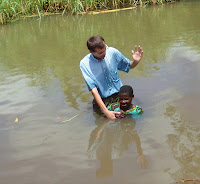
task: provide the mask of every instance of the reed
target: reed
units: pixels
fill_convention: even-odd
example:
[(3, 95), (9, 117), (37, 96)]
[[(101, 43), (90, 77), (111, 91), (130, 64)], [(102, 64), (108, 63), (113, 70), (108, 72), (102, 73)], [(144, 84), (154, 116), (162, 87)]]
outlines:
[(61, 14), (68, 13), (75, 14), (85, 12), (97, 10), (107, 9), (111, 9), (134, 6), (135, 7), (138, 5), (143, 6), (149, 4), (161, 4), (166, 2), (177, 1), (175, 0), (0, 0), (0, 24), (4, 24), (8, 22), (32, 15), (36, 15), (40, 17), (45, 14), (56, 13), (63, 13)]

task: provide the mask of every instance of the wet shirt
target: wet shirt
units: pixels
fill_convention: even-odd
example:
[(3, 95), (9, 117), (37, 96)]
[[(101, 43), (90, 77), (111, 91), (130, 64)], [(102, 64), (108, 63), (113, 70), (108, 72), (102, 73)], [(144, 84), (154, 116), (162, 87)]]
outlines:
[[(126, 115), (139, 115), (143, 113), (143, 109), (139, 106), (137, 105), (136, 104), (133, 108), (125, 112)], [(113, 111), (120, 111), (120, 103), (118, 102), (111, 104), (107, 107), (108, 110)]]
[(108, 97), (115, 93), (119, 92), (119, 90), (122, 85), (121, 78), (120, 80), (118, 70), (126, 72), (128, 72), (130, 68), (130, 60), (127, 58), (120, 52), (116, 49), (112, 47), (107, 46), (106, 49), (106, 56), (101, 60), (97, 60), (91, 53), (87, 55), (81, 60), (80, 64), (80, 68), (82, 72), (83, 76), (88, 87), (89, 91), (96, 87), (101, 97), (104, 98)]

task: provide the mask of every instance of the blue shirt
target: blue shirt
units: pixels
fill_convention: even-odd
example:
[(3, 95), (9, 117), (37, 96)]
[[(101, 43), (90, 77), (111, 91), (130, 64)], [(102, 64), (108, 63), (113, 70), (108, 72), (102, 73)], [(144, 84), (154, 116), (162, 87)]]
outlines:
[(106, 56), (101, 60), (97, 60), (91, 53), (87, 55), (81, 60), (80, 64), (80, 68), (82, 72), (84, 78), (89, 90), (91, 91), (92, 89), (96, 87), (102, 99), (103, 98), (110, 96), (115, 93), (119, 92), (120, 88), (122, 85), (121, 78), (120, 80), (118, 70), (119, 70), (126, 72), (128, 72), (130, 68), (130, 60), (127, 58), (120, 52), (116, 49), (112, 47), (107, 46), (106, 49)]

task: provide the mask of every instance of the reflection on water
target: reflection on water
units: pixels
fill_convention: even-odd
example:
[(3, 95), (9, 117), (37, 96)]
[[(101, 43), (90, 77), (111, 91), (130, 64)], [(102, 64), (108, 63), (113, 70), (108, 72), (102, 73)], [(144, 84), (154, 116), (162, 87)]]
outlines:
[[(72, 16), (55, 16), (43, 17), (40, 21), (36, 18), (19, 21), (0, 27), (0, 148), (0, 178), (2, 184), (13, 183), (27, 184), (44, 183), (80, 183), (84, 184), (101, 182), (102, 177), (108, 179), (104, 183), (117, 184), (143, 183), (166, 184), (185, 178), (196, 178), (200, 176), (199, 169), (199, 118), (200, 67), (199, 63), (200, 53), (200, 26), (199, 22), (200, 12), (200, 1), (184, 1), (168, 5), (134, 9), (134, 10), (96, 15)], [(131, 59), (131, 51), (135, 45), (142, 45), (144, 52), (144, 56), (140, 64), (128, 73), (120, 73), (123, 83), (133, 86), (135, 93), (135, 102), (143, 107), (144, 111), (143, 115), (138, 119), (113, 123), (94, 116), (91, 105), (92, 97), (88, 91), (79, 68), (79, 62), (88, 52), (85, 41), (93, 34), (100, 34), (106, 39), (106, 44), (117, 48), (126, 56)], [(20, 119), (18, 123), (13, 123), (16, 117)], [(138, 157), (143, 151), (146, 157)], [(147, 166), (148, 161), (148, 169), (141, 169)]]
[(186, 179), (187, 178), (199, 178), (200, 174), (200, 168), (199, 170), (200, 160), (199, 154), (200, 146), (200, 134), (199, 129), (195, 128), (190, 124), (186, 121), (184, 119), (177, 111), (176, 107), (172, 105), (169, 105), (166, 110), (166, 116), (170, 117), (171, 123), (174, 128), (175, 132), (173, 134), (169, 134), (168, 136), (168, 140), (167, 140), (173, 155), (174, 159), (178, 162), (179, 166), (179, 169), (175, 172), (169, 172), (169, 173), (174, 180), (179, 180), (181, 177)]
[(96, 176), (98, 177), (102, 177), (113, 176), (113, 160), (115, 159), (119, 159), (123, 154), (126, 151), (131, 147), (134, 142), (136, 145), (137, 150), (138, 154), (137, 162), (141, 168), (147, 168), (148, 164), (147, 160), (143, 154), (141, 146), (140, 138), (137, 132), (134, 128), (135, 128), (135, 121), (132, 117), (128, 117), (124, 119), (116, 121), (108, 120), (107, 120), (103, 117), (101, 118), (97, 118), (96, 121), (97, 127), (91, 132), (88, 149), (88, 155), (90, 159), (96, 159), (100, 160), (100, 167), (96, 172)]

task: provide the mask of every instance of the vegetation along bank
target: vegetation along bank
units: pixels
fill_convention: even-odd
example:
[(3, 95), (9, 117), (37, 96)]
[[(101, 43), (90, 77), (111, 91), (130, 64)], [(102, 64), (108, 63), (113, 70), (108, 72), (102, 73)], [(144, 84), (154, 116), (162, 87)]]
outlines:
[(4, 24), (11, 21), (20, 19), (21, 18), (32, 16), (38, 16), (40, 17), (44, 15), (55, 14), (63, 14), (68, 13), (72, 14), (89, 13), (87, 12), (106, 10), (131, 7), (135, 7), (139, 6), (144, 7), (150, 4), (157, 5), (155, 4), (160, 4), (178, 1), (176, 0), (0, 0), (0, 24)]

